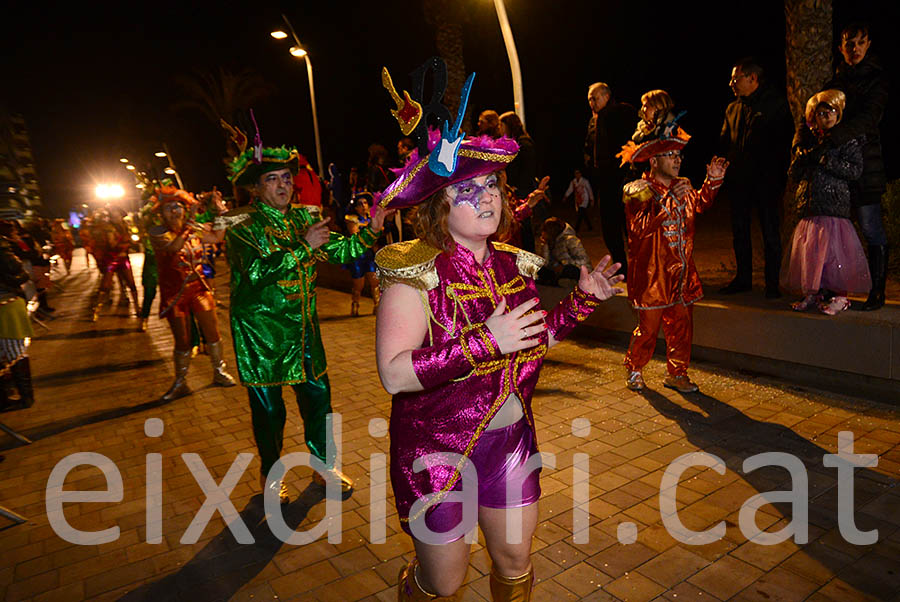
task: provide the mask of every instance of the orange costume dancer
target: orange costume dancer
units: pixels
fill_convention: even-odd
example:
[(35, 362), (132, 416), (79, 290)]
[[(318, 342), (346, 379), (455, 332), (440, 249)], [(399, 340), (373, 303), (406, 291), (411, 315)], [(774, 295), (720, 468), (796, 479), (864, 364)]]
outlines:
[(93, 247), (93, 242), (91, 237), (91, 233), (94, 223), (94, 218), (89, 215), (83, 218), (78, 233), (80, 242), (85, 251), (85, 256), (86, 266), (90, 271), (90, 257), (94, 254)]
[(130, 233), (124, 221), (125, 211), (117, 207), (107, 207), (105, 219), (94, 217), (90, 234), (91, 248), (101, 274), (100, 288), (93, 310), (92, 320), (97, 321), (101, 306), (108, 300), (112, 286), (113, 275), (117, 275), (122, 283), (128, 288), (137, 312), (139, 305), (137, 291), (128, 254), (131, 243)]
[(52, 222), (51, 234), (54, 250), (62, 259), (68, 276), (71, 267), (73, 252), (75, 246), (74, 239), (65, 222), (63, 219), (57, 219)]
[(638, 324), (633, 333), (624, 362), (628, 372), (627, 385), (630, 390), (641, 390), (645, 387), (641, 371), (653, 355), (660, 326), (662, 326), (666, 342), (668, 376), (663, 385), (685, 393), (697, 392), (699, 388), (688, 378), (692, 338), (692, 306), (703, 296), (701, 283), (692, 258), (696, 216), (711, 205), (723, 180), (727, 162), (714, 156), (707, 170), (707, 176), (700, 190), (695, 190), (688, 179), (678, 177), (681, 164), (681, 150), (687, 143), (690, 137), (673, 123), (661, 128), (661, 137), (636, 145), (632, 142), (622, 149), (623, 162), (649, 161), (650, 169), (643, 176), (623, 187), (628, 236), (628, 297), (638, 314)]
[(205, 338), (214, 373), (214, 384), (227, 387), (237, 384), (225, 368), (222, 344), (217, 321), (215, 299), (210, 286), (203, 275), (202, 264), (204, 256), (203, 243), (220, 242), (220, 237), (192, 219), (192, 210), (197, 202), (190, 193), (170, 186), (165, 186), (157, 189), (151, 200), (154, 204), (153, 210), (160, 214), (162, 224), (149, 229), (158, 269), (160, 297), (160, 318), (167, 318), (175, 340), (174, 356), (175, 381), (162, 398), (166, 402), (191, 393), (186, 381), (191, 354), (191, 314), (195, 317)]

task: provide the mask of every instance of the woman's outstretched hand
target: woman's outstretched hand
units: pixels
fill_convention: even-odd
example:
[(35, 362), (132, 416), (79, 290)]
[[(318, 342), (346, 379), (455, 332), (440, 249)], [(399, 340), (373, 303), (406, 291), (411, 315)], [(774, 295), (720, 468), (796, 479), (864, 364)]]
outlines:
[(616, 275), (616, 271), (622, 266), (618, 263), (611, 263), (611, 258), (609, 254), (602, 258), (597, 266), (590, 274), (586, 266), (581, 266), (581, 274), (578, 285), (583, 291), (589, 293), (602, 300), (606, 300), (618, 294), (623, 290), (614, 286), (625, 279), (623, 275)]
[(501, 300), (485, 324), (497, 342), (501, 353), (506, 354), (536, 346), (540, 341), (534, 336), (547, 329), (547, 325), (543, 320), (546, 312), (539, 310), (526, 316), (527, 312), (539, 305), (539, 299), (535, 297), (521, 304), (506, 314), (506, 302), (505, 298)]

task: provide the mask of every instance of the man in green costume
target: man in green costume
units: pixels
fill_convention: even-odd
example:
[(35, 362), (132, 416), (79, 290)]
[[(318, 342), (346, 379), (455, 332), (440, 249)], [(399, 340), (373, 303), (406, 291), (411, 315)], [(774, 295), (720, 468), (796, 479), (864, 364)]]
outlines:
[(227, 227), (225, 237), (231, 273), (231, 323), (239, 376), (249, 394), (253, 428), (262, 466), (261, 485), (278, 491), (282, 502), (288, 501), (286, 488), (281, 479), (267, 479), (270, 469), (281, 455), (286, 414), (282, 393), (282, 385), (290, 385), (296, 394), (309, 452), (329, 467), (326, 477), (314, 472), (314, 481), (324, 486), (326, 478), (340, 481), (342, 494), (352, 492), (352, 481), (334, 467), (334, 458), (326, 457), (326, 415), (331, 413), (330, 389), (316, 308), (316, 264), (320, 259), (336, 264), (346, 263), (360, 256), (374, 244), (382, 227), (385, 212), (378, 210), (369, 226), (350, 238), (328, 230), (328, 219), (319, 221), (303, 208), (292, 207), (293, 177), (299, 169), (299, 155), (295, 149), (250, 147), (243, 152), (231, 164), (231, 181), (250, 190), (254, 198), (250, 205), (233, 210), (217, 220), (217, 228)]

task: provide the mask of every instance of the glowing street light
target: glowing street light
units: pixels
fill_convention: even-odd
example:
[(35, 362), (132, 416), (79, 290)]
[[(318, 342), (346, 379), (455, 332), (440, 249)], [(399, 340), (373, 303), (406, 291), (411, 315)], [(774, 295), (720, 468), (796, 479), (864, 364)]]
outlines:
[(163, 172), (169, 175), (174, 175), (176, 174), (176, 170), (170, 167), (166, 167)]
[(129, 164), (125, 166), (126, 169), (130, 171), (134, 171), (136, 169), (134, 165), (130, 164)]
[(98, 199), (105, 200), (122, 198), (125, 193), (124, 188), (118, 184), (99, 184), (95, 189), (95, 195)]
[[(304, 59), (306, 62), (311, 104), (319, 176), (324, 179), (324, 168), (321, 145), (314, 87), (313, 70), (310, 58), (307, 52), (302, 46), (292, 25), (285, 14), (281, 15), (295, 43), (290, 49), (291, 56)], [(281, 30), (277, 30), (270, 33), (273, 38), (280, 40), (287, 38), (288, 34)]]
[(122, 163), (125, 164), (129, 163), (129, 159), (123, 157), (118, 160)]
[(155, 154), (156, 157), (162, 158), (167, 157), (167, 153), (163, 151), (157, 151)]

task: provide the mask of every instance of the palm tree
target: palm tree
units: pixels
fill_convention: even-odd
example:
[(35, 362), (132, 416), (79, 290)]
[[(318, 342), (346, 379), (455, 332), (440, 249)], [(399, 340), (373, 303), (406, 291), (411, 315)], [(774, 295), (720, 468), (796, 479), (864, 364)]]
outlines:
[[(785, 55), (786, 61), (786, 82), (788, 101), (798, 130), (805, 127), (805, 106), (808, 99), (815, 93), (821, 90), (823, 84), (831, 78), (833, 31), (833, 13), (832, 0), (786, 0), (784, 5), (786, 25)], [(794, 193), (789, 187), (785, 192), (781, 230), (782, 241), (788, 248), (794, 227), (801, 217), (793, 201)]]
[(832, 74), (833, 14), (832, 0), (785, 0), (786, 37), (785, 46), (788, 100), (793, 114), (798, 125), (804, 124), (804, 110), (807, 99), (820, 90), (823, 83), (829, 80)]
[[(447, 86), (443, 99), (443, 103), (450, 111), (452, 118), (455, 118), (459, 105), (460, 95), (466, 76), (463, 42), (463, 24), (466, 18), (466, 13), (458, 0), (425, 0), (423, 6), (426, 22), (435, 29), (435, 39), (437, 51), (447, 66)], [(463, 131), (473, 132), (471, 118), (467, 111), (463, 124)]]
[[(246, 68), (236, 71), (232, 71), (220, 66), (214, 71), (197, 71), (187, 76), (183, 75), (176, 77), (176, 82), (186, 95), (172, 106), (173, 110), (196, 110), (201, 112), (214, 124), (218, 127), (221, 120), (238, 125), (247, 132), (245, 112), (251, 107), (272, 95), (276, 88), (256, 72)], [(227, 139), (227, 133), (223, 132)]]

